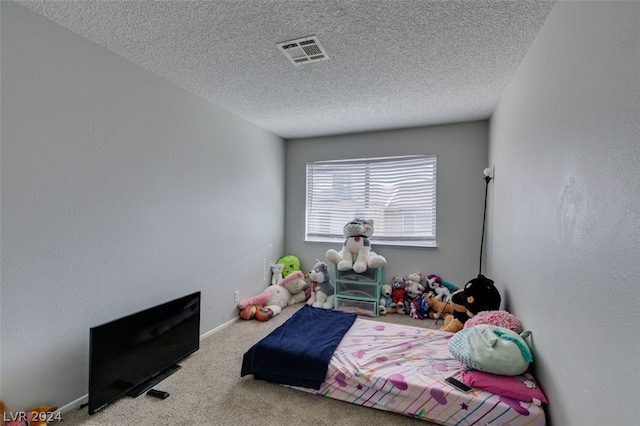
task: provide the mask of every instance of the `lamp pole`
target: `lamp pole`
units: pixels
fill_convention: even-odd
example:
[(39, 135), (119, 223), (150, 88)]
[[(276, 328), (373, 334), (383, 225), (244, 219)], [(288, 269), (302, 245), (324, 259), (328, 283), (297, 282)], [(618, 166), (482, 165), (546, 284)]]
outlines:
[(483, 222), (481, 239), (481, 243), (479, 265), (479, 274), (483, 273), (482, 272), (482, 262), (484, 242), (485, 231), (486, 219), (487, 201), (488, 195), (488, 185), (492, 178), (491, 176), (492, 172), (492, 168), (487, 168), (484, 170), (485, 190), (484, 205)]

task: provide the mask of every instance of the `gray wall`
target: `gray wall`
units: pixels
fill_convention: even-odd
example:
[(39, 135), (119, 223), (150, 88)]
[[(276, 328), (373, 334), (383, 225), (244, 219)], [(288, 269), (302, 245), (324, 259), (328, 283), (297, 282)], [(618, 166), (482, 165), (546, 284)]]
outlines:
[(637, 425), (640, 418), (640, 339), (635, 322), (640, 312), (640, 137), (640, 47), (639, 42), (640, 2), (558, 2), (502, 98), (490, 124), (490, 162), (496, 169), (492, 195), (488, 266), (491, 275), (498, 277), (507, 295), (509, 307), (533, 333), (535, 371), (549, 399), (550, 421), (555, 425)]
[[(0, 397), (16, 410), (38, 403), (65, 404), (87, 393), (88, 327), (195, 290), (203, 290), (203, 333), (237, 317), (231, 295), (237, 287), (242, 297), (254, 295), (268, 283), (267, 265), (285, 250), (300, 256), (306, 269), (333, 244), (304, 243), (304, 168), (306, 161), (338, 158), (426, 153), (438, 153), (438, 249), (375, 248), (389, 259), (386, 277), (422, 270), (460, 283), (477, 273), (484, 187), (480, 172), (487, 164), (487, 123), (483, 122), (286, 142), (286, 154), (281, 140), (11, 2), (0, 2), (1, 59), (0, 266)], [(640, 416), (639, 340), (631, 322), (640, 312), (640, 249), (639, 110), (638, 3), (598, 2), (558, 3), (504, 95), (489, 125), (489, 165), (496, 166), (496, 178), (490, 185), (487, 274), (495, 278), (508, 306), (533, 331), (536, 375), (550, 399), (549, 418), (556, 425), (635, 424)]]
[(306, 162), (322, 160), (421, 154), (438, 154), (437, 189), (437, 248), (413, 248), (373, 245), (374, 250), (388, 259), (385, 274), (387, 282), (395, 275), (405, 276), (413, 272), (434, 273), (460, 286), (477, 275), (481, 235), (484, 194), (484, 183), (482, 172), (486, 166), (488, 139), (488, 122), (481, 121), (467, 123), (321, 138), (288, 140), (286, 144), (287, 177), (286, 182), (286, 231), (285, 246), (290, 253), (299, 257), (305, 270), (312, 267), (316, 258), (326, 261), (325, 254), (328, 248), (340, 249), (341, 244), (305, 242), (305, 204), (306, 188), (305, 184)]
[(15, 3), (2, 1), (1, 6), (1, 110), (1, 208), (1, 398), (15, 411), (40, 403), (64, 405), (87, 394), (89, 327), (197, 290), (202, 290), (202, 333), (238, 317), (232, 292), (239, 288), (241, 297), (252, 296), (267, 285), (267, 266), (284, 248), (284, 141), (133, 64)]

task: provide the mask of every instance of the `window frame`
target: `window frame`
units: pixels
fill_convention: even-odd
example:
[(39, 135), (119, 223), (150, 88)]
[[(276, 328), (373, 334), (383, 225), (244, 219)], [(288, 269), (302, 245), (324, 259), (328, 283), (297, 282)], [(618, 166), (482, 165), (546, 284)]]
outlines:
[[(374, 231), (371, 241), (378, 245), (417, 247), (437, 247), (437, 154), (420, 154), (412, 155), (360, 158), (352, 159), (310, 161), (306, 163), (305, 180), (305, 242), (320, 242), (343, 243), (342, 227), (349, 221), (356, 218), (374, 220)], [(375, 180), (375, 174), (384, 174), (377, 168), (383, 163), (394, 164), (404, 162), (420, 172), (421, 179), (425, 181), (425, 185), (415, 186), (410, 196), (419, 199), (418, 194), (427, 193), (425, 206), (410, 211), (396, 208), (395, 213), (403, 217), (399, 220), (390, 220), (388, 224), (381, 223), (388, 228), (396, 227), (405, 228), (404, 214), (426, 217), (425, 222), (413, 219), (414, 233), (419, 229), (427, 229), (415, 235), (376, 235), (382, 220), (371, 213), (358, 214), (348, 217), (348, 212), (333, 211), (338, 216), (343, 215), (338, 234), (337, 233), (336, 223), (324, 224), (316, 218), (315, 223), (316, 230), (320, 226), (331, 227), (326, 233), (309, 231), (315, 225), (309, 221), (315, 210), (310, 205), (310, 198), (318, 198), (317, 191), (313, 195), (314, 180), (319, 180), (320, 168), (326, 167), (325, 175), (330, 176), (332, 187), (328, 193), (333, 199), (337, 198), (335, 186), (343, 175), (335, 172), (338, 170), (348, 174), (352, 173), (340, 168), (361, 168), (367, 170), (360, 186), (352, 185), (360, 190), (361, 204), (374, 194), (381, 196), (380, 190), (375, 193), (371, 187), (389, 185), (391, 181)], [(399, 187), (403, 185), (397, 179), (403, 180), (402, 172), (395, 177)], [(345, 200), (354, 203), (355, 195)], [(362, 205), (358, 210), (367, 211), (367, 206)], [(354, 191), (346, 184), (345, 191), (349, 192)], [(325, 177), (324, 185), (327, 186), (327, 178)], [(336, 168), (331, 175), (331, 168)], [(378, 211), (378, 216), (385, 214)], [(354, 211), (354, 206), (349, 210)]]

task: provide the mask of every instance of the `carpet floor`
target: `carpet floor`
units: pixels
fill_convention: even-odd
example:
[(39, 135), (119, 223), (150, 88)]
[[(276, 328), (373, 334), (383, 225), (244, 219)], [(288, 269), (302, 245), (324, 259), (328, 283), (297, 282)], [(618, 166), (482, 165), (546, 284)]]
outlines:
[[(300, 304), (285, 308), (281, 314), (266, 322), (239, 320), (220, 330), (202, 341), (199, 350), (181, 362), (183, 368), (154, 387), (159, 390), (169, 392), (170, 397), (163, 400), (145, 395), (135, 398), (124, 397), (91, 417), (86, 407), (64, 414), (61, 423), (67, 426), (81, 425), (86, 426), (108, 425), (165, 426), (182, 424), (197, 425), (253, 425), (268, 426), (299, 425), (312, 423), (316, 426), (365, 425), (369, 426), (398, 425), (428, 426), (432, 423), (396, 414), (364, 407), (310, 394), (286, 387), (253, 379), (252, 376), (240, 377), (242, 355), (255, 343), (281, 324), (304, 305)], [(436, 325), (434, 320), (418, 320), (402, 314), (391, 314), (375, 318), (365, 317), (374, 320), (434, 329), (442, 325), (442, 320)]]

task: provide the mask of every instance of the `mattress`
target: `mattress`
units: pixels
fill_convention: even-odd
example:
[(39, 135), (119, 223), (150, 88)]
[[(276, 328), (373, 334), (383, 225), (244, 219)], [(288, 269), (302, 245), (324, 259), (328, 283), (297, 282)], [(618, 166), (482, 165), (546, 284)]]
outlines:
[(307, 392), (372, 408), (393, 412), (443, 425), (546, 425), (544, 410), (534, 403), (519, 401), (474, 388), (468, 394), (458, 391), (444, 382), (445, 378), (451, 376), (460, 380), (461, 364), (451, 354), (448, 348), (448, 341), (453, 334), (441, 331), (380, 322), (361, 318), (357, 318), (336, 349), (330, 361), (325, 380), (321, 384), (319, 390), (299, 387), (294, 388)]

